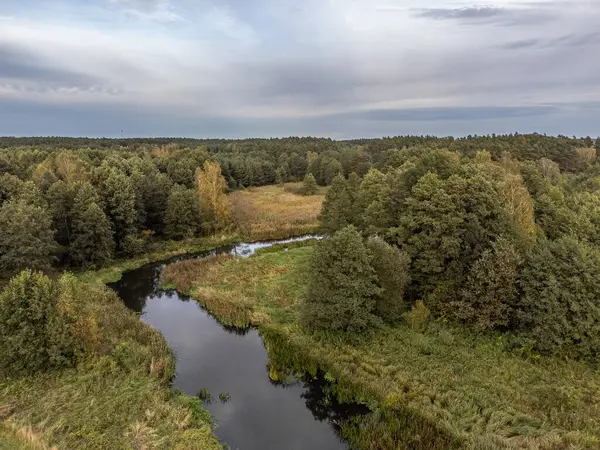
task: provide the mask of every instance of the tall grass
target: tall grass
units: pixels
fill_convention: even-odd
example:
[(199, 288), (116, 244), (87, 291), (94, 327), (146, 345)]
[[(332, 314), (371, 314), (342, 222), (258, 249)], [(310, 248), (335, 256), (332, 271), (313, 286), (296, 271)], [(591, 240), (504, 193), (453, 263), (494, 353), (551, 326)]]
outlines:
[(476, 449), (587, 449), (600, 448), (600, 379), (596, 370), (585, 363), (545, 357), (528, 359), (509, 352), (502, 336), (481, 334), (435, 322), (422, 334), (405, 325), (381, 327), (369, 336), (351, 340), (339, 336), (309, 333), (298, 326), (298, 316), (306, 289), (306, 282), (312, 248), (304, 247), (277, 253), (267, 253), (244, 260), (225, 261), (197, 272), (190, 292), (218, 317), (221, 313), (220, 303), (241, 300), (250, 318), (261, 315), (260, 327), (273, 362), (303, 370), (320, 365), (337, 379), (340, 398), (368, 404), (376, 413), (363, 420), (358, 434), (350, 432), (350, 437), (357, 446), (368, 449), (410, 448), (417, 449), (469, 448)]
[(325, 196), (326, 190), (322, 187), (317, 194), (312, 196), (297, 195), (278, 186), (265, 186), (232, 193), (229, 197), (233, 222), (242, 235), (251, 237), (255, 239), (275, 239), (314, 232), (319, 226), (318, 216)]

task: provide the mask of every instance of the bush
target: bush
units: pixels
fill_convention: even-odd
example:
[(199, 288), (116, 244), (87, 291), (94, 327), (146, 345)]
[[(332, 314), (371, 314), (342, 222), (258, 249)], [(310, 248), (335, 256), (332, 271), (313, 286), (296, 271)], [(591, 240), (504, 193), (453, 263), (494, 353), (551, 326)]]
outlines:
[(375, 312), (379, 317), (388, 322), (395, 322), (401, 319), (404, 312), (408, 309), (408, 305), (404, 302), (404, 296), (405, 290), (410, 281), (410, 276), (409, 272), (410, 264), (410, 257), (396, 247), (389, 245), (379, 237), (372, 237), (367, 240), (367, 246), (373, 256), (372, 264), (377, 275), (382, 292), (381, 296), (377, 299), (375, 307)]
[(567, 237), (554, 241), (542, 241), (534, 248), (522, 272), (521, 281), (522, 294), (519, 300), (517, 313), (519, 329), (527, 336), (533, 339), (536, 349), (542, 353), (559, 354), (566, 357), (596, 357), (600, 352), (600, 300), (598, 296), (600, 289), (600, 251), (571, 237)]
[(429, 310), (421, 299), (412, 306), (411, 310), (404, 315), (407, 322), (414, 331), (421, 333), (426, 329), (430, 314)]
[(372, 258), (366, 248), (360, 235), (353, 226), (348, 226), (331, 237), (322, 241), (317, 245), (312, 259), (308, 293), (302, 314), (302, 320), (308, 327), (337, 331), (360, 332), (373, 326), (380, 321), (373, 313), (377, 297), (382, 293), (376, 283), (377, 279), (371, 263)]
[(11, 375), (26, 375), (45, 370), (54, 369), (73, 365), (75, 352), (73, 339), (68, 321), (61, 313), (58, 306), (60, 291), (57, 284), (41, 273), (26, 270), (11, 280), (0, 296), (0, 369), (5, 373)]

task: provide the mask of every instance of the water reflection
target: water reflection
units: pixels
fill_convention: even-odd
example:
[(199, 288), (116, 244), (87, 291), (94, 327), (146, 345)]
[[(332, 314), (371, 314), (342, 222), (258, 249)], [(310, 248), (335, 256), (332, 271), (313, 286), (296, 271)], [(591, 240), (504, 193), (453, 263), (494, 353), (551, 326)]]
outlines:
[[(142, 313), (142, 320), (161, 331), (176, 355), (176, 370), (174, 386), (189, 395), (195, 395), (202, 389), (208, 390), (214, 400), (206, 406), (218, 424), (215, 434), (233, 449), (318, 450), (343, 449), (347, 446), (338, 436), (340, 421), (368, 411), (363, 406), (340, 404), (331, 393), (332, 387), (321, 372), (315, 378), (307, 375), (286, 384), (272, 382), (268, 370), (269, 361), (263, 342), (256, 329), (251, 328), (244, 330), (222, 326), (195, 302), (176, 292), (167, 292), (158, 290), (160, 275), (165, 263), (156, 263), (124, 274), (122, 280), (111, 285), (131, 309)], [(244, 256), (274, 243), (241, 244), (240, 246), (218, 249)], [(220, 392), (230, 395), (230, 401), (222, 402), (218, 400)], [(203, 257), (211, 253), (192, 256)]]

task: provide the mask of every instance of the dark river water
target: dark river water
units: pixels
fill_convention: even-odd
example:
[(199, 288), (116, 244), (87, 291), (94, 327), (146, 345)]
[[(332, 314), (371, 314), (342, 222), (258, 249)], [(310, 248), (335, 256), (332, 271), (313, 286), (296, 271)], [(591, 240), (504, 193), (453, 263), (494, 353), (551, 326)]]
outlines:
[[(195, 395), (202, 389), (209, 390), (212, 400), (205, 405), (217, 423), (216, 434), (222, 442), (234, 449), (247, 450), (304, 450), (346, 449), (348, 445), (339, 438), (337, 425), (340, 421), (368, 411), (364, 406), (352, 404), (341, 404), (326, 394), (328, 383), (320, 373), (317, 377), (305, 376), (285, 384), (275, 383), (268, 377), (268, 356), (261, 338), (255, 329), (242, 330), (223, 327), (195, 301), (175, 292), (167, 292), (159, 289), (160, 274), (166, 263), (183, 259), (205, 257), (216, 252), (174, 258), (168, 261), (151, 264), (123, 274), (121, 281), (111, 284), (130, 309), (142, 313), (142, 320), (162, 332), (176, 356), (176, 374), (173, 385), (188, 395)], [(309, 237), (279, 241), (245, 244), (217, 249), (218, 253), (231, 252), (240, 257), (250, 256), (256, 249)], [(227, 393), (231, 398), (225, 402), (219, 401), (219, 393)]]

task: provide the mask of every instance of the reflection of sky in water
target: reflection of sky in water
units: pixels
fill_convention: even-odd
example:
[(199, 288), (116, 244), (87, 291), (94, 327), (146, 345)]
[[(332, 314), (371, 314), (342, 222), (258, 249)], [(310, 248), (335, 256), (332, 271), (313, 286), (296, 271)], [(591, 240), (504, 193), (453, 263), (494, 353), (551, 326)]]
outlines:
[[(216, 434), (233, 449), (252, 450), (333, 450), (346, 448), (346, 444), (340, 441), (331, 425), (322, 419), (344, 413), (344, 408), (323, 414), (322, 389), (318, 383), (300, 382), (286, 386), (273, 384), (268, 377), (268, 358), (262, 340), (254, 328), (243, 334), (229, 332), (200, 307), (198, 303), (174, 292), (164, 292), (157, 289), (159, 276), (164, 264), (155, 263), (124, 274), (121, 281), (112, 285), (130, 308), (143, 313), (141, 319), (162, 332), (176, 356), (176, 377), (173, 385), (189, 395), (195, 395), (203, 388), (208, 389), (213, 400), (207, 407), (217, 422)], [(217, 252), (229, 251), (237, 256), (248, 257), (258, 249), (313, 238), (314, 235), (277, 241), (238, 245), (217, 250)], [(231, 399), (223, 404), (218, 397), (221, 392), (230, 393)], [(206, 252), (205, 256), (216, 252)]]
[[(206, 406), (217, 422), (216, 434), (234, 449), (282, 449), (297, 450), (306, 449), (321, 450), (346, 448), (328, 422), (317, 422), (301, 396), (306, 390), (300, 383), (285, 387), (273, 385), (268, 378), (267, 355), (258, 332), (253, 329), (243, 336), (229, 333), (193, 301), (180, 301), (178, 294), (158, 294), (147, 298), (143, 320), (161, 331), (174, 351), (177, 359), (174, 385), (189, 395), (196, 395), (200, 389), (205, 388), (211, 393), (212, 402)], [(221, 392), (228, 392), (232, 398), (226, 403), (220, 402), (218, 397)]]
[(244, 243), (236, 245), (231, 253), (241, 257), (248, 257), (255, 253), (258, 249), (271, 247), (276, 244), (284, 244), (303, 241), (311, 239), (320, 239), (323, 237), (317, 236), (303, 236), (283, 240), (263, 242), (249, 243)]

